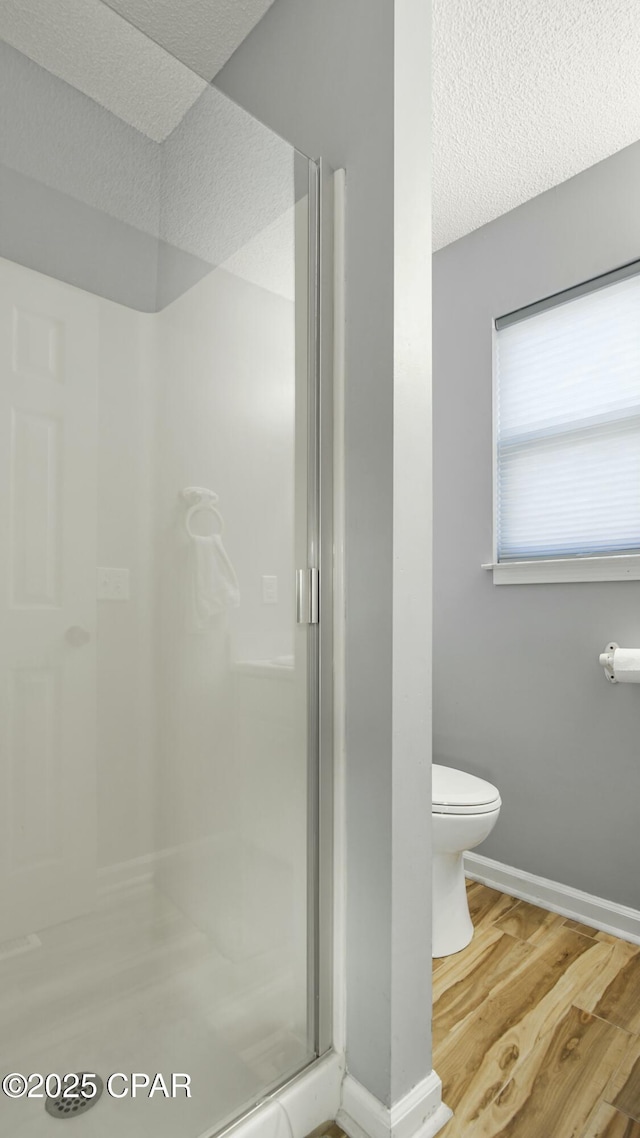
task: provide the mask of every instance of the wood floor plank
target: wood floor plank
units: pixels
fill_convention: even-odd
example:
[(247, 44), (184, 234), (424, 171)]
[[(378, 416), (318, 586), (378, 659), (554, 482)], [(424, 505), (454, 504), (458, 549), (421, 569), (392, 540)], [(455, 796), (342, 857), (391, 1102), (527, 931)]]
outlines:
[(315, 1129), (306, 1138), (347, 1138), (345, 1132), (340, 1128), (336, 1122), (332, 1121), (328, 1121)]
[(470, 1116), (468, 1111), (459, 1111), (450, 1130), (444, 1129), (444, 1138), (468, 1138), (472, 1134), (474, 1138), (552, 1138), (574, 1138), (584, 1130), (615, 1068), (619, 1063), (627, 1042), (627, 1034), (602, 1020), (572, 1006), (550, 1033), (544, 1036), (518, 1066), (513, 1075), (495, 1098), (483, 1104)]
[(587, 925), (575, 920), (568, 918), (563, 921), (565, 927), (569, 928), (584, 935), (591, 937), (592, 939), (596, 939), (598, 931), (596, 928)]
[(499, 940), (503, 934), (491, 925), (476, 932), (470, 944), (462, 951), (440, 959), (440, 966), (433, 978), (433, 1002), (435, 1003), (447, 988), (468, 977), (485, 957), (491, 946)]
[(463, 1020), (461, 1026), (434, 1050), (434, 1066), (443, 1082), (443, 1099), (454, 1111), (464, 1102), (465, 1118), (472, 1119), (494, 1098), (509, 1079), (516, 1065), (557, 1023), (572, 1005), (574, 993), (582, 988), (593, 971), (600, 972), (613, 949), (560, 926), (550, 932), (544, 941), (504, 978), (499, 981), (483, 1003)]
[(587, 1126), (579, 1138), (640, 1138), (640, 1124), (621, 1113), (608, 1104), (603, 1103), (597, 1108)]
[(540, 942), (550, 930), (563, 924), (564, 918), (540, 907), (524, 901), (520, 901), (495, 923), (498, 928), (524, 941), (532, 943)]
[(640, 1123), (640, 1037), (631, 1036), (623, 1059), (620, 1066), (611, 1079), (604, 1096), (606, 1102), (612, 1105), (619, 1111)]
[(640, 948), (584, 923), (564, 917), (472, 881), (467, 881), (467, 894), (475, 931), (473, 942), (460, 953), (434, 962), (434, 1066), (443, 1079), (443, 1100), (457, 1112), (442, 1133), (449, 1138), (640, 1138)]
[(602, 971), (592, 976), (575, 1001), (583, 1010), (591, 1012), (617, 1026), (635, 1034), (640, 1034), (640, 947), (617, 939), (611, 947), (611, 953)]
[(620, 938), (596, 928), (568, 918), (563, 921), (565, 926), (592, 938), (603, 942), (612, 944), (617, 942)]
[(475, 950), (474, 955), (458, 961), (435, 980), (434, 988), (433, 1027), (434, 1047), (436, 1047), (455, 1031), (464, 1026), (465, 1019), (482, 1005), (503, 978), (509, 976), (534, 951), (534, 947), (498, 931), (495, 927), (490, 927), (477, 934), (472, 943)]
[(509, 896), (478, 882), (472, 882), (467, 892), (470, 915), (476, 931), (494, 923), (517, 904), (517, 899)]

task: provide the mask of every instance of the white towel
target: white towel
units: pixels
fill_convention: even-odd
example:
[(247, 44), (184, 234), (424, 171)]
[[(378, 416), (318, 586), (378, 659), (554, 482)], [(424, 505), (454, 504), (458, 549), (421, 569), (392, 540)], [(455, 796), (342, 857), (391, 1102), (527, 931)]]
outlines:
[(195, 536), (190, 539), (191, 621), (193, 632), (205, 632), (210, 628), (213, 618), (229, 608), (238, 607), (240, 602), (238, 581), (233, 567), (225, 549), (220, 535)]

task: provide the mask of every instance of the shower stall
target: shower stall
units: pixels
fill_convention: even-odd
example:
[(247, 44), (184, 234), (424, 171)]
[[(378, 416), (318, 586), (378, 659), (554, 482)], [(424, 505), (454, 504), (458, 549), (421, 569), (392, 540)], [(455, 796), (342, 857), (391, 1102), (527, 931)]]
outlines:
[[(0, 1071), (26, 1077), (0, 1095), (0, 1137), (41, 1138), (72, 1117), (79, 1134), (195, 1138), (216, 1133), (308, 1065), (330, 1045), (330, 462), (330, 222), (325, 170), (263, 126), (118, 13), (98, 0), (31, 0), (3, 4), (0, 19)], [(106, 1086), (101, 1096), (61, 1097), (54, 1077), (70, 1073), (98, 1075)], [(189, 1087), (172, 1098), (131, 1076), (188, 1075)]]

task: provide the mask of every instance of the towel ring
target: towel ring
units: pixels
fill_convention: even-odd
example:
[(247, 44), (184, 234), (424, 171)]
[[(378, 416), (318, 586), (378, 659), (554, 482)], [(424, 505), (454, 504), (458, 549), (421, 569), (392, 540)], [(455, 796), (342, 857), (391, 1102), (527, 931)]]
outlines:
[(222, 535), (224, 528), (224, 522), (221, 514), (215, 506), (209, 501), (197, 502), (188, 509), (185, 516), (185, 528), (188, 536), (192, 539), (196, 539), (203, 536), (194, 532), (191, 525), (194, 515), (201, 511), (213, 514), (219, 523), (219, 530), (215, 532), (215, 536)]

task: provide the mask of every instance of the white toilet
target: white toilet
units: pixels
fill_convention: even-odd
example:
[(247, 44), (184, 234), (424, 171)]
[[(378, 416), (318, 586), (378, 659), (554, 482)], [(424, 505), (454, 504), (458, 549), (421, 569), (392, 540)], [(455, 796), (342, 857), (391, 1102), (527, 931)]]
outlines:
[(472, 940), (473, 932), (466, 892), (463, 862), (463, 852), (477, 846), (489, 836), (497, 821), (502, 803), (498, 790), (488, 782), (462, 771), (434, 764), (432, 770), (433, 876), (433, 957), (443, 957), (460, 951)]

